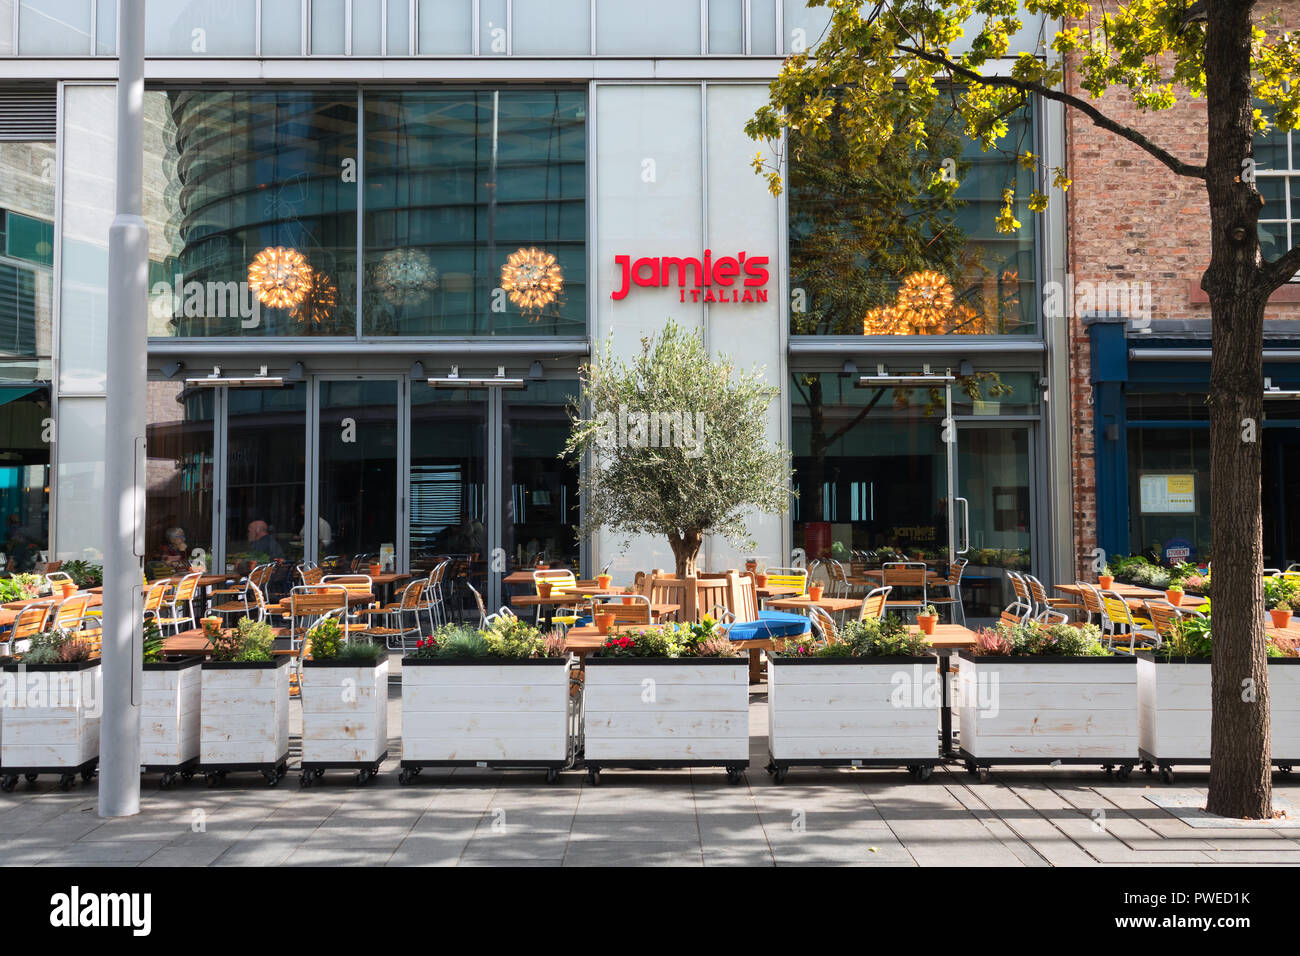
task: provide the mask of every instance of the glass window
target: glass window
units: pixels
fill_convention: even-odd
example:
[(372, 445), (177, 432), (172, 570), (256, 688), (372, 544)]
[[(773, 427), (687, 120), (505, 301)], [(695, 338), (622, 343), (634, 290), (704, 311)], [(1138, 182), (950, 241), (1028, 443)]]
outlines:
[(575, 335), (586, 330), (585, 93), (578, 91), (507, 91), (377, 92), (366, 96), (364, 331), (373, 335)]
[(256, 0), (224, 0), (218, 3), (207, 0), (179, 0), (175, 2), (157, 2), (146, 2), (146, 54), (155, 56), (204, 54), (222, 56), (253, 56), (255, 51)]
[(407, 56), (411, 53), (410, 42), (411, 37), (410, 6), (408, 0), (387, 0), (387, 56)]
[(758, 55), (772, 55), (777, 53), (775, 16), (776, 8), (774, 0), (750, 0), (750, 53)]
[[(1024, 371), (1004, 372), (982, 372), (965, 380), (960, 379), (952, 385), (953, 416), (984, 416), (1037, 415), (1040, 409), (1041, 391), (1039, 384), (1040, 373)], [(1006, 393), (999, 395), (990, 395), (990, 389), (998, 384), (1002, 386)]]
[[(244, 573), (255, 564), (281, 558), (290, 564), (302, 560), (306, 530), (304, 517), (306, 461), (306, 384), (299, 383), (281, 388), (232, 388), (227, 390), (227, 436), (225, 510), (225, 549), (226, 571)], [(278, 592), (292, 585), (287, 570), (273, 576), (273, 591)], [(320, 522), (319, 545), (323, 550), (331, 545), (328, 523)]]
[[(1267, 261), (1278, 258), (1300, 240), (1300, 170), (1295, 162), (1300, 156), (1292, 133), (1279, 130), (1273, 125), (1268, 134), (1257, 138), (1254, 147), (1254, 157), (1256, 164), (1256, 185), (1264, 204), (1260, 214), (1258, 230), (1262, 254)], [(1268, 117), (1272, 119), (1272, 110), (1264, 104), (1256, 103)]]
[(355, 329), (356, 274), (357, 133), (356, 94), (348, 91), (178, 91), (146, 93), (146, 113), (154, 120), (147, 128), (146, 218), (151, 220), (150, 330), (156, 336), (237, 336), (354, 335)]
[(21, 0), (19, 14), (19, 52), (24, 55), (87, 55), (91, 53), (91, 0)]
[(325, 558), (336, 554), (339, 566), (348, 569), (357, 557), (378, 561), (382, 546), (397, 544), (397, 383), (393, 380), (321, 381), (320, 385), (319, 466), (319, 517), (329, 524), (331, 541), (330, 555), (321, 549), (319, 563), (326, 565)]
[(101, 397), (71, 397), (63, 395), (59, 398), (55, 456), (57, 462), (55, 480), (56, 533), (55, 560), (88, 559), (102, 561), (105, 434), (106, 401)]
[[(1032, 180), (1018, 168), (1014, 152), (1031, 147), (1032, 118), (1028, 110), (1013, 116), (1001, 149), (986, 153), (964, 137), (952, 117), (935, 114), (926, 146), (918, 151), (900, 139), (886, 146), (878, 161), (859, 173), (847, 169), (843, 134), (836, 128), (825, 142), (792, 140), (790, 152), (789, 215), (792, 334), (872, 335), (1033, 334), (1037, 329), (1033, 214), (1027, 209)], [(994, 224), (1004, 188), (1015, 188), (1014, 212), (1025, 225), (1014, 234), (997, 233)], [(959, 186), (950, 198), (930, 188), (936, 174), (956, 176)]]
[(709, 52), (713, 54), (736, 54), (743, 53), (744, 36), (744, 19), (743, 0), (709, 0), (708, 13), (709, 37)]
[(216, 396), (215, 389), (186, 387), (183, 382), (151, 381), (147, 388), (146, 539), (145, 574), (151, 579), (187, 571), (196, 561), (211, 569), (213, 504), (215, 493), (214, 470), (214, 412)]
[(590, 28), (590, 0), (514, 0), (512, 11), (512, 52), (516, 54), (589, 54), (591, 45)]
[(261, 27), (261, 51), (264, 56), (300, 56), (302, 52), (302, 0), (262, 0)]
[(96, 53), (100, 55), (115, 55), (116, 50), (117, 17), (116, 0), (96, 0), (97, 4), (96, 27)]
[(13, 30), (13, 22), (14, 0), (0, 0), (0, 55), (12, 55), (16, 52), (15, 48)]
[[(379, 56), (381, 52), (381, 40), (383, 24), (381, 9), (383, 0), (353, 0), (352, 27), (352, 56)], [(398, 52), (406, 52), (404, 47)]]
[(486, 56), (500, 56), (509, 53), (509, 26), (506, 0), (479, 0), (479, 23), (480, 27), (479, 48), (480, 54)]
[(658, 0), (651, 9), (639, 2), (602, 3), (597, 6), (597, 50), (598, 54), (699, 55), (701, 48), (699, 0)]
[(425, 55), (436, 54), (468, 54), (472, 52), (473, 16), (471, 0), (419, 0), (417, 11), (418, 21), (418, 52)]
[(0, 380), (49, 380), (51, 372), (55, 179), (56, 156), (54, 143), (4, 142), (0, 144), (0, 166), (7, 174), (0, 178)]
[[(1127, 429), (1129, 481), (1130, 551), (1163, 563), (1166, 550), (1187, 548), (1190, 555), (1186, 560), (1203, 562), (1211, 558), (1209, 437), (1207, 429), (1177, 428), (1131, 428)], [(1185, 494), (1171, 496), (1168, 492), (1171, 486), (1181, 491), (1190, 485), (1192, 494), (1190, 501)]]
[(831, 14), (830, 10), (824, 7), (811, 8), (806, 0), (784, 0), (783, 16), (785, 52), (792, 53), (805, 52), (812, 49), (823, 37), (830, 22)]
[(1030, 436), (1028, 425), (1004, 427), (962, 425), (957, 432), (957, 495), (967, 501), (969, 546), (966, 556), (969, 562), (963, 573), (963, 601), (967, 616), (996, 618), (1013, 597), (1010, 584), (1001, 571), (1032, 569), (1033, 509), (1029, 446)]
[(528, 389), (502, 392), (505, 399), (503, 447), (510, 451), (503, 458), (503, 547), (512, 562), (528, 565), (542, 552), (551, 562), (575, 568), (579, 559), (579, 507), (577, 470), (560, 456), (571, 427), (566, 403), (580, 392), (577, 381), (549, 380), (530, 383)]
[(0, 446), (4, 451), (0, 458), (0, 569), (16, 573), (32, 571), (42, 559), (40, 554), (49, 548), (50, 431), (48, 427), (51, 414), (49, 387), (0, 386)]
[(469, 573), (471, 585), (486, 595), (487, 542), (485, 501), (487, 474), (487, 394), (482, 390), (437, 390), (417, 382), (412, 385), (411, 407), (410, 526), (410, 568), (416, 572), (426, 572), (447, 557), (462, 565), (453, 577)]
[(345, 53), (346, 22), (346, 0), (311, 0), (311, 53), (318, 55), (341, 55)]

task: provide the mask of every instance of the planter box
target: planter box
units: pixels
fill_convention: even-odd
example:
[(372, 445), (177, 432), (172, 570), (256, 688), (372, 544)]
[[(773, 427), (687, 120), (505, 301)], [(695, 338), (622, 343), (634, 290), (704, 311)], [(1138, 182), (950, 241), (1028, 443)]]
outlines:
[[(1179, 659), (1168, 662), (1158, 661), (1150, 651), (1138, 653), (1139, 751), (1143, 761), (1160, 769), (1162, 780), (1172, 781), (1171, 768), (1176, 764), (1208, 764), (1211, 759), (1211, 669), (1210, 659)], [(1285, 768), (1300, 763), (1300, 658), (1269, 658), (1268, 663), (1272, 763)]]
[(1121, 778), (1126, 778), (1138, 759), (1137, 658), (1130, 657), (984, 657), (960, 653), (960, 751), (972, 773), (997, 763), (1098, 763), (1107, 768), (1118, 764)]
[(163, 773), (162, 785), (165, 789), (172, 784), (178, 771), (187, 772), (197, 762), (200, 750), (201, 658), (192, 658), (180, 662), (147, 663), (143, 665), (140, 728), (141, 732), (140, 759), (143, 771)]
[(730, 780), (737, 783), (749, 760), (748, 693), (748, 661), (744, 658), (651, 659), (591, 657), (586, 661), (583, 722), (584, 756), (593, 784), (599, 782), (599, 770), (605, 766), (645, 767), (725, 766)]
[(0, 766), (3, 776), (0, 785), (8, 792), (16, 785), (18, 773), (32, 777), (41, 773), (59, 773), (62, 788), (69, 789), (79, 771), (87, 782), (91, 778), (99, 753), (99, 729), (102, 706), (102, 665), (96, 660), (68, 664), (4, 665), (0, 690)]
[(200, 764), (211, 786), (228, 771), (260, 771), (271, 786), (286, 772), (288, 752), (289, 656), (280, 656), (268, 662), (207, 662), (202, 663)]
[(907, 766), (918, 779), (926, 779), (939, 759), (938, 738), (942, 698), (936, 657), (778, 658), (769, 659), (768, 678), (769, 747), (775, 781), (782, 782), (789, 765)]
[(533, 659), (505, 662), (498, 659), (449, 660), (404, 658), (402, 664), (402, 757), (399, 781), (409, 784), (423, 766), (479, 766), (504, 768), (545, 767), (552, 782), (559, 768), (569, 763), (571, 698), (569, 688), (570, 658)]
[(301, 697), (303, 719), (301, 784), (308, 785), (328, 769), (356, 769), (361, 783), (377, 775), (379, 765), (387, 755), (388, 729), (388, 685), (389, 663), (386, 654), (376, 665), (334, 660), (304, 660)]

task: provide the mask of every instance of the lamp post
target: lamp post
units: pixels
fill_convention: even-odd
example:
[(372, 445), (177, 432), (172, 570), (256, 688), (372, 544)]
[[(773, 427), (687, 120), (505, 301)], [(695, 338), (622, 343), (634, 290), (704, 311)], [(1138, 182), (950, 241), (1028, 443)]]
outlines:
[(148, 231), (142, 216), (143, 172), (143, 96), (144, 0), (119, 0), (115, 215), (109, 232), (105, 465), (103, 609), (103, 680), (98, 813), (106, 817), (138, 814), (140, 785), (140, 700), (142, 677), (142, 562), (144, 551), (145, 401), (147, 370), (147, 303)]

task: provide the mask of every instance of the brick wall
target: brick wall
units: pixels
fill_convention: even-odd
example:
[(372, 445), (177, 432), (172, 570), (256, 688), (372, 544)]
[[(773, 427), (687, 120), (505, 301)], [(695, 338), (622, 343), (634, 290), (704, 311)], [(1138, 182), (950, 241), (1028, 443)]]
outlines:
[[(1098, 127), (1077, 111), (1066, 109), (1066, 148), (1072, 185), (1067, 198), (1067, 268), (1076, 282), (1150, 283), (1152, 318), (1209, 318), (1209, 304), (1194, 301), (1193, 286), (1198, 284), (1210, 256), (1209, 213), (1202, 183), (1177, 176), (1138, 147)], [(1097, 546), (1096, 481), (1088, 335), (1078, 316), (1068, 318), (1071, 371), (1071, 438), (1077, 571), (1086, 581), (1092, 578), (1091, 554)], [(1180, 158), (1200, 163), (1205, 157), (1206, 105), (1204, 99), (1181, 98), (1174, 109), (1158, 113), (1140, 113), (1126, 90), (1110, 90), (1097, 104), (1107, 115), (1139, 131)], [(1260, 5), (1261, 10), (1279, 8), (1288, 24), (1300, 24), (1300, 0)], [(1300, 302), (1270, 304), (1268, 318), (1300, 318)], [(1068, 92), (1087, 97), (1078, 85), (1078, 74), (1067, 74)]]

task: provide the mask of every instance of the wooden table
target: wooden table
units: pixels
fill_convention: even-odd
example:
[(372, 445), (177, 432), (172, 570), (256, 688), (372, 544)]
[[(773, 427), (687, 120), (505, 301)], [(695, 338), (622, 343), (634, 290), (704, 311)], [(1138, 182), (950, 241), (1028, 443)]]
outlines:
[[(505, 585), (522, 585), (526, 584), (530, 585), (534, 583), (533, 570), (518, 570), (510, 573), (502, 579)], [(563, 568), (547, 568), (540, 570), (549, 571), (568, 571), (571, 569)]]
[(207, 657), (211, 652), (211, 644), (201, 628), (183, 631), (163, 638), (162, 652), (165, 657), (180, 658), (195, 656)]
[[(350, 608), (356, 606), (366, 607), (374, 603), (376, 599), (374, 593), (348, 591), (348, 604)], [(275, 603), (268, 605), (268, 609), (280, 608), (281, 613), (288, 614), (291, 606), (291, 597), (286, 597)]]
[(797, 596), (805, 593), (805, 589), (795, 586), (784, 586), (768, 585), (768, 586), (756, 588), (757, 598), (764, 599)]
[[(963, 626), (954, 624), (936, 624), (932, 635), (924, 635), (926, 641), (937, 651), (941, 689), (941, 754), (945, 756), (955, 756), (952, 746), (952, 719), (950, 685), (950, 657), (953, 650), (973, 647), (976, 642), (975, 632)], [(919, 626), (914, 624), (907, 629), (912, 633), (921, 633)]]
[(805, 611), (811, 607), (815, 606), (829, 613), (838, 613), (861, 607), (862, 599), (823, 597), (815, 602), (807, 595), (797, 597), (782, 598), (766, 601), (768, 607), (780, 610)]
[[(848, 577), (849, 582), (859, 584), (872, 583), (879, 585), (885, 573), (883, 569), (877, 570), (868, 570)], [(942, 576), (936, 571), (927, 569), (926, 575), (928, 580), (935, 580)], [(909, 568), (891, 569), (891, 573), (904, 573), (915, 569)]]

